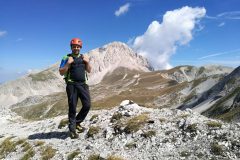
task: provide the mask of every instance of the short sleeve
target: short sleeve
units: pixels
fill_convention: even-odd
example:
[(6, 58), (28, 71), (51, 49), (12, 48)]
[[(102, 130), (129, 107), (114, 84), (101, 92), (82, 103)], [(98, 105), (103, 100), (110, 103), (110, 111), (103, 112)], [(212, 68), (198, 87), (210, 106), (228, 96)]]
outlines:
[(67, 62), (68, 61), (68, 57), (66, 56), (64, 56), (60, 64), (59, 68), (63, 68)]

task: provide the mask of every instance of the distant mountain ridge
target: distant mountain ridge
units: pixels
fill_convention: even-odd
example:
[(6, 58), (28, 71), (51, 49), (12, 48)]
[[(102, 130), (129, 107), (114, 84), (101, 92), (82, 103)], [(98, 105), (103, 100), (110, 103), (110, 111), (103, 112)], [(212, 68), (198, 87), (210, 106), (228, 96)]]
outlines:
[[(93, 66), (92, 73), (88, 74), (92, 101), (92, 109), (108, 109), (115, 106), (125, 99), (130, 99), (141, 105), (146, 107), (163, 108), (177, 108), (182, 109), (191, 108), (207, 116), (229, 120), (239, 121), (240, 114), (238, 98), (236, 98), (239, 93), (239, 67), (233, 71), (233, 68), (216, 65), (210, 65), (198, 67), (185, 65), (175, 67), (169, 70), (161, 70), (155, 71), (146, 59), (136, 53), (125, 44), (120, 42), (113, 42), (91, 51), (87, 53), (90, 58), (90, 62)], [(17, 80), (0, 85), (0, 104), (5, 107), (9, 106), (20, 115), (27, 119), (41, 119), (61, 115), (66, 113), (67, 99), (65, 92), (65, 83), (62, 76), (58, 73), (59, 62), (40, 72), (30, 74)], [(38, 112), (33, 117), (28, 115), (33, 112)]]
[[(55, 92), (63, 92), (65, 89), (65, 83), (62, 76), (60, 76), (58, 71), (59, 63), (57, 63), (44, 70), (37, 73), (27, 75), (14, 81), (11, 81), (0, 85), (0, 104), (4, 106), (14, 104), (19, 102), (30, 96), (45, 95), (51, 94)], [(88, 84), (92, 85), (100, 82), (106, 73), (110, 72), (117, 68), (121, 66), (125, 66), (132, 69), (144, 71), (149, 71), (153, 70), (149, 63), (146, 59), (141, 56), (137, 54), (125, 44), (120, 42), (113, 42), (98, 48), (86, 53), (90, 58), (90, 62), (92, 65), (92, 73), (88, 74), (89, 80)]]

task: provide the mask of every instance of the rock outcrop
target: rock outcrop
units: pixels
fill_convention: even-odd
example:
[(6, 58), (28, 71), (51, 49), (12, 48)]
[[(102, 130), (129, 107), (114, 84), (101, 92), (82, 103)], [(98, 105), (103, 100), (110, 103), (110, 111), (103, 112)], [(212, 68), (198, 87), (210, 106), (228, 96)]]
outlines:
[[(51, 150), (53, 159), (66, 159), (75, 152), (75, 158), (80, 159), (86, 159), (96, 157), (104, 159), (111, 157), (117, 157), (123, 159), (160, 159), (164, 160), (190, 159), (240, 159), (240, 124), (236, 123), (229, 124), (218, 120), (209, 119), (190, 109), (183, 111), (175, 109), (155, 109), (142, 107), (132, 101), (126, 100), (116, 107), (110, 110), (91, 111), (86, 120), (81, 124), (88, 129), (81, 133), (78, 139), (73, 140), (68, 137), (68, 132), (67, 123), (63, 123), (65, 118), (63, 116), (41, 121), (21, 123), (21, 121), (13, 122), (14, 118), (8, 125), (5, 125), (1, 134), (1, 143), (7, 140), (16, 145), (15, 149), (8, 152), (3, 157), (7, 159), (19, 159), (24, 156), (23, 150), (24, 144), (17, 145), (21, 139), (27, 138), (24, 141), (31, 146), (33, 159), (39, 159), (43, 158), (43, 151), (47, 148)], [(10, 136), (15, 138), (8, 139)]]

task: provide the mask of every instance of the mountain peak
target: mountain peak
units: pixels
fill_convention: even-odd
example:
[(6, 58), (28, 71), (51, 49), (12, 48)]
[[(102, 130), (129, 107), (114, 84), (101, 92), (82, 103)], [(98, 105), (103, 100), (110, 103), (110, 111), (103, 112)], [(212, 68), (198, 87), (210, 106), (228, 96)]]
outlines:
[(103, 46), (103, 47), (107, 48), (105, 47), (123, 47), (123, 46), (128, 48), (128, 45), (122, 42), (118, 41), (115, 41), (111, 42)]
[(89, 83), (92, 84), (96, 84), (100, 82), (106, 73), (114, 71), (116, 68), (120, 67), (124, 67), (133, 70), (138, 70), (147, 72), (153, 70), (153, 69), (148, 61), (143, 57), (134, 52), (131, 48), (127, 46), (127, 44), (120, 42), (113, 42), (108, 44), (107, 44), (102, 47), (93, 50), (89, 52), (88, 53), (90, 57), (90, 62), (92, 66), (93, 67), (92, 72), (90, 75)]

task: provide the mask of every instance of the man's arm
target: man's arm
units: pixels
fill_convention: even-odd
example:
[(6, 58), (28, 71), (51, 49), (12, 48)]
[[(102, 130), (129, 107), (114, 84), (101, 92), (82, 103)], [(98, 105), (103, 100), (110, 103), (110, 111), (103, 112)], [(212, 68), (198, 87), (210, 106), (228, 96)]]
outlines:
[(68, 70), (69, 69), (72, 62), (74, 61), (72, 57), (69, 57), (66, 63), (66, 60), (64, 63), (63, 60), (60, 66), (59, 71), (60, 75), (64, 75)]
[(90, 73), (92, 68), (89, 62), (87, 63), (86, 64), (86, 68), (85, 68), (88, 73)]
[(62, 76), (67, 72), (70, 67), (70, 64), (66, 63), (64, 67), (60, 68), (59, 67), (59, 72), (61, 76)]

